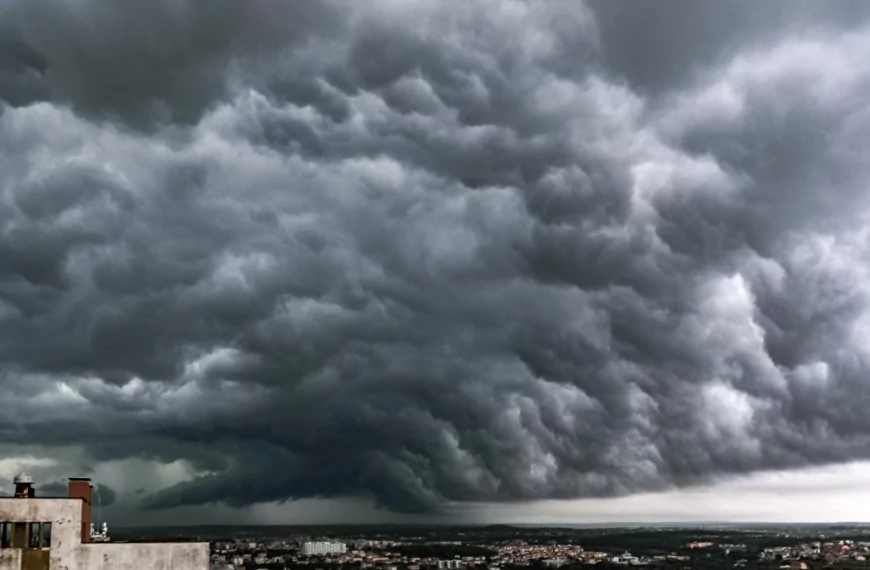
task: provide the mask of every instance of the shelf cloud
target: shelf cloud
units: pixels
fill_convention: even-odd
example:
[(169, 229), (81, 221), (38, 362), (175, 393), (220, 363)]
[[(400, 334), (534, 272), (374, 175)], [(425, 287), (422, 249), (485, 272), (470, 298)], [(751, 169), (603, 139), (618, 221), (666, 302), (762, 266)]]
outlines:
[(452, 504), (616, 497), (709, 484), (754, 472), (828, 465), (870, 459), (870, 273), (868, 239), (870, 164), (870, 5), (795, 1), (786, 12), (772, 3), (668, 0), (651, 5), (609, 0), (587, 2), (391, 0), (365, 2), (34, 0), (0, 0), (0, 400), (0, 444), (50, 458), (80, 446), (82, 468), (135, 458), (190, 465), (191, 476), (161, 488), (129, 493), (145, 510), (220, 503), (233, 507), (319, 497), (366, 498), (393, 512), (433, 514)]

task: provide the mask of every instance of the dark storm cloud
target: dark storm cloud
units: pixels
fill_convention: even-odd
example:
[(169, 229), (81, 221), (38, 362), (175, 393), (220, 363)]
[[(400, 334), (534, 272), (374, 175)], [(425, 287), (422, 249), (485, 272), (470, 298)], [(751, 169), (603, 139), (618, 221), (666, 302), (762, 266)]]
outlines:
[[(206, 4), (185, 0), (99, 2), (95, 1), (37, 0), (33, 2), (5, 1), (0, 35), (16, 38), (13, 45), (0, 44), (0, 71), (4, 58), (41, 72), (40, 90), (33, 90), (31, 100), (48, 100), (71, 104), (79, 112), (97, 118), (122, 118), (131, 125), (146, 126), (156, 122), (190, 123), (197, 120), (202, 112), (229, 91), (230, 69), (237, 61), (272, 57), (296, 44), (304, 44), (313, 33), (336, 33), (337, 18), (334, 10), (319, 2), (283, 2), (279, 0), (256, 0), (252, 2), (217, 0)], [(21, 94), (0, 92), (0, 98), (11, 97), (17, 105), (28, 102)]]
[[(93, 489), (93, 504), (102, 507), (108, 507), (113, 505), (116, 500), (116, 493), (112, 488), (102, 484), (96, 484)], [(37, 491), (39, 497), (68, 497), (68, 483), (60, 481), (56, 481), (45, 484), (40, 484)]]
[[(492, 1), (450, 7), (442, 2), (312, 3), (216, 3), (204, 12), (183, 1), (140, 5), (135, 19), (117, 3), (10, 3), (18, 43), (48, 61), (42, 80), (17, 67), (15, 78), (40, 81), (46, 95), (10, 104), (0, 116), (0, 282), (1, 362), (0, 440), (45, 447), (81, 444), (94, 465), (136, 457), (163, 462), (188, 461), (197, 476), (144, 497), (149, 508), (223, 502), (232, 505), (320, 496), (366, 496), (391, 509), (424, 513), (454, 502), (610, 496), (696, 484), (756, 470), (799, 467), (870, 457), (863, 382), (867, 370), (868, 288), (866, 230), (867, 74), (862, 67), (870, 36), (858, 12), (845, 19), (837, 5), (815, 18), (810, 30), (801, 11), (780, 18), (769, 10), (750, 38), (731, 43), (718, 34), (692, 58), (689, 75), (640, 75), (615, 31), (644, 15), (628, 5)], [(624, 41), (647, 41), (651, 65), (680, 66), (707, 34), (682, 29), (675, 48), (629, 33)], [(695, 3), (691, 14), (735, 28), (754, 11)], [(51, 5), (73, 21), (34, 18)]]
[(823, 2), (816, 0), (757, 2), (750, 0), (736, 0), (724, 2), (677, 0), (637, 3), (630, 0), (593, 0), (589, 3), (595, 12), (600, 29), (602, 56), (617, 75), (624, 77), (637, 89), (647, 94), (656, 95), (683, 86), (695, 76), (732, 57), (737, 52), (759, 47), (788, 37), (822, 29), (850, 30), (859, 29), (867, 23), (870, 14), (860, 2), (846, 1)]

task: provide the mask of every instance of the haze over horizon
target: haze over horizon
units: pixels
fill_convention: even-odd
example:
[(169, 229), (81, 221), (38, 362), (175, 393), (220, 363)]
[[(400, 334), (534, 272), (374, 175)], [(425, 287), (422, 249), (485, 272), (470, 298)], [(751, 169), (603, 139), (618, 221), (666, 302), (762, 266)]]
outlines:
[(20, 470), (37, 478), (37, 492), (62, 493), (66, 476), (91, 476), (99, 486), (102, 509), (112, 524), (436, 522), (870, 521), (870, 300), (870, 4), (862, 1), (544, 0), (323, 0), (296, 2), (273, 0), (0, 0), (0, 493)]

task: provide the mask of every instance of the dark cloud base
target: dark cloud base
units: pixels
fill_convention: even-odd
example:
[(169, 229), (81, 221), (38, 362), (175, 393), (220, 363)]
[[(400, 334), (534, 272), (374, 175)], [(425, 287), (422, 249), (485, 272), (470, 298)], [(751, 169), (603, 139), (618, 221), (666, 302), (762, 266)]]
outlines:
[[(866, 198), (870, 75), (860, 66), (869, 45), (868, 10), (806, 1), (783, 13), (747, 2), (662, 2), (653, 13), (630, 2), (550, 3), (492, 0), (456, 7), (440, 2), (376, 2), (366, 7), (334, 2), (131, 2), (42, 0), (0, 3), (0, 363), (0, 444), (29, 444), (50, 455), (64, 446), (82, 445), (91, 464), (135, 457), (166, 463), (183, 460), (199, 475), (154, 493), (129, 489), (149, 509), (224, 502), (230, 506), (313, 497), (366, 497), (393, 511), (425, 514), (453, 503), (614, 496), (693, 485), (762, 469), (784, 469), (870, 458), (870, 424), (866, 419), (868, 304)], [(718, 26), (677, 26), (679, 12)]]
[[(116, 498), (116, 493), (112, 488), (98, 483), (93, 490), (93, 504), (100, 508), (112, 506), (115, 502)], [(68, 483), (60, 481), (56, 481), (39, 485), (38, 492), (38, 497), (42, 498), (63, 497), (68, 497)]]

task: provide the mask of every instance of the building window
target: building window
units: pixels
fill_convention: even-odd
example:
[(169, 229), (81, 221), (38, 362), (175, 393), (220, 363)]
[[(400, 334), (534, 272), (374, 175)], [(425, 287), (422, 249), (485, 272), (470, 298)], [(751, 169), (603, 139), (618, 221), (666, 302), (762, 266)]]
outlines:
[(51, 548), (52, 523), (49, 522), (45, 523), (33, 522), (29, 523), (21, 522), (0, 522), (0, 548)]
[(20, 522), (4, 522), (0, 524), (0, 548), (25, 548), (28, 543), (27, 535), (28, 527), (28, 523)]
[(24, 522), (16, 522), (12, 524), (12, 531), (11, 548), (25, 548), (27, 545), (27, 536), (28, 524)]
[(12, 523), (4, 522), (0, 524), (0, 548), (11, 548), (12, 544)]

